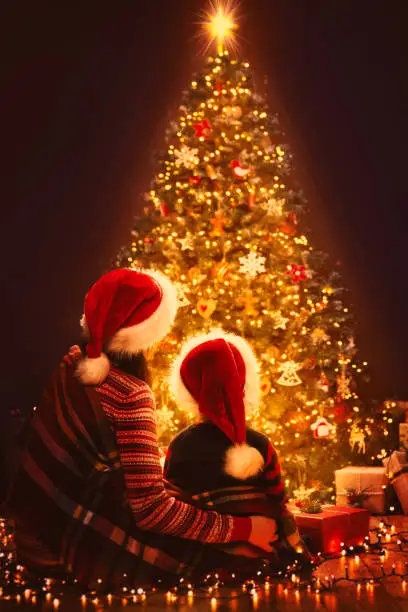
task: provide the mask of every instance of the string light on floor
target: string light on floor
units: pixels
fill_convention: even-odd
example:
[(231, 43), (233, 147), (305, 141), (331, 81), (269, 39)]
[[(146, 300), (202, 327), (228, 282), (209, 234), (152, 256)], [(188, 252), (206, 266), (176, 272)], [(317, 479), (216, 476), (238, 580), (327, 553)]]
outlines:
[[(245, 578), (237, 572), (210, 573), (197, 585), (182, 577), (175, 585), (165, 588), (159, 583), (148, 588), (132, 585), (124, 585), (118, 593), (106, 589), (102, 580), (98, 578), (94, 588), (80, 594), (76, 580), (30, 579), (23, 566), (16, 564), (14, 552), (11, 548), (12, 534), (6, 520), (0, 519), (0, 541), (2, 545), (0, 552), (0, 599), (37, 604), (44, 601), (51, 605), (53, 610), (58, 610), (66, 597), (72, 598), (73, 591), (84, 610), (89, 602), (95, 606), (118, 603), (125, 606), (131, 603), (143, 603), (154, 595), (161, 595), (167, 603), (191, 604), (194, 600), (207, 600), (211, 610), (215, 610), (222, 602), (245, 597), (250, 598), (254, 610), (261, 600), (268, 601), (271, 589), (275, 589), (277, 597), (293, 597), (298, 602), (304, 593), (319, 599), (322, 595), (335, 592), (342, 583), (347, 582), (354, 585), (358, 594), (364, 589), (371, 596), (375, 596), (375, 587), (392, 577), (400, 580), (402, 592), (406, 594), (408, 579), (408, 563), (405, 558), (408, 551), (408, 530), (397, 531), (395, 525), (382, 522), (371, 531), (361, 546), (346, 546), (343, 542), (340, 553), (333, 555), (319, 554), (315, 556), (314, 569), (319, 568), (319, 576), (314, 572), (306, 577), (302, 574), (302, 568), (297, 561), (280, 571), (271, 569), (267, 562), (262, 562), (250, 578)], [(352, 570), (371, 555), (380, 558), (379, 574), (375, 576), (363, 577), (354, 577)], [(332, 573), (323, 575), (325, 561), (340, 559), (342, 573), (336, 576)], [(394, 562), (386, 568), (386, 561), (392, 552)]]

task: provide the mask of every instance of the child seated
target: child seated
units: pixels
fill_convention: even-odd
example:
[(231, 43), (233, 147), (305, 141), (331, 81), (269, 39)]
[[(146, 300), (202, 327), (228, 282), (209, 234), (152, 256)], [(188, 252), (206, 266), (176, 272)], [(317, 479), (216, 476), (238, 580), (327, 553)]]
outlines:
[[(285, 566), (297, 559), (299, 562), (308, 560), (308, 554), (298, 532), (294, 518), (286, 506), (286, 499), (277, 453), (266, 436), (246, 426), (245, 409), (256, 409), (260, 400), (260, 388), (257, 361), (248, 343), (240, 337), (217, 330), (205, 335), (196, 337), (185, 343), (173, 367), (171, 378), (171, 386), (177, 402), (181, 407), (197, 413), (198, 422), (179, 433), (169, 445), (164, 468), (165, 485), (173, 496), (198, 506), (238, 515), (265, 515), (275, 519), (278, 535), (273, 558), (269, 558), (275, 567)], [(244, 557), (262, 558), (266, 555), (248, 543), (207, 548), (207, 566), (235, 569), (242, 566)]]

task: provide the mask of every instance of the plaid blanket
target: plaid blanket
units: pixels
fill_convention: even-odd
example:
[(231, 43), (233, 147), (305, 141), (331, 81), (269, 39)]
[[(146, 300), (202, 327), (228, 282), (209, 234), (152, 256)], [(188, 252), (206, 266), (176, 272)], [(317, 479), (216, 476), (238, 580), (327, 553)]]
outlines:
[(169, 493), (176, 498), (201, 508), (214, 509), (222, 513), (227, 512), (238, 516), (263, 515), (276, 519), (279, 539), (274, 546), (274, 553), (266, 554), (247, 543), (232, 543), (221, 545), (205, 547), (200, 564), (202, 570), (220, 568), (239, 571), (241, 569), (249, 575), (254, 575), (258, 568), (256, 559), (267, 559), (273, 567), (279, 568), (293, 561), (296, 553), (302, 555), (304, 561), (309, 560), (309, 555), (300, 537), (293, 514), (286, 508), (282, 508), (281, 504), (276, 504), (258, 487), (247, 485), (236, 486), (193, 494), (186, 492), (170, 481), (165, 480), (165, 486)]
[(16, 543), (19, 559), (28, 569), (46, 576), (64, 576), (68, 573), (87, 586), (101, 578), (107, 586), (120, 586), (123, 582), (143, 585), (158, 579), (171, 582), (178, 576), (188, 574), (190, 568), (196, 566), (201, 556), (202, 547), (199, 543), (142, 531), (136, 526), (126, 495), (126, 488), (114, 437), (94, 388), (81, 385), (75, 376), (76, 361), (73, 355), (67, 354), (52, 376), (39, 405), (31, 420), (30, 433), (20, 466), (14, 478), (7, 503), (8, 513), (15, 521)]

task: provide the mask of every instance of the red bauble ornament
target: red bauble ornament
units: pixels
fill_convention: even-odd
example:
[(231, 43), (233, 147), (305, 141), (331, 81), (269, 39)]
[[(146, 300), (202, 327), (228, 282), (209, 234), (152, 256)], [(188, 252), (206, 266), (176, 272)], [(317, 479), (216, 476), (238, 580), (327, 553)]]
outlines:
[(216, 84), (215, 82), (217, 92), (220, 94), (222, 93), (223, 84), (222, 81), (218, 80), (216, 80)]
[(296, 235), (296, 230), (295, 226), (288, 222), (286, 222), (280, 227), (280, 231), (281, 231), (287, 235), (292, 236)]
[(208, 120), (207, 119), (203, 119), (200, 123), (197, 123), (193, 125), (195, 132), (195, 137), (200, 138), (200, 137), (204, 137), (205, 139), (209, 139), (209, 134), (212, 130), (212, 128)]
[(189, 178), (189, 183), (193, 185), (198, 185), (200, 183), (201, 179), (201, 177), (194, 175)]
[(293, 283), (298, 283), (298, 282), (307, 280), (308, 276), (307, 275), (307, 267), (304, 265), (290, 264), (288, 267), (286, 274), (291, 277)]

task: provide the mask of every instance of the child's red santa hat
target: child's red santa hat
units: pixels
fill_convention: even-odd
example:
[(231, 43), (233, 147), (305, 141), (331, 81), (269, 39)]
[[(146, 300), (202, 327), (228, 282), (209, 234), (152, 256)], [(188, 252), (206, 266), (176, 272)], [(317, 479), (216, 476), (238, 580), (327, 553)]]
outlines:
[(257, 362), (251, 347), (243, 338), (217, 330), (208, 334), (195, 337), (185, 343), (178, 358), (173, 365), (171, 377), (171, 386), (177, 402), (184, 408), (197, 411), (210, 420), (229, 438), (233, 445), (228, 449), (225, 462), (225, 473), (239, 479), (245, 479), (255, 475), (261, 471), (264, 465), (264, 460), (260, 452), (246, 443), (246, 431), (245, 408), (254, 409), (258, 407), (260, 398), (260, 388)]
[(170, 330), (177, 312), (177, 293), (175, 288), (166, 276), (156, 271), (146, 270), (116, 269), (102, 276), (91, 288), (85, 297), (84, 312), (81, 323), (87, 339), (86, 352), (87, 356), (79, 362), (77, 373), (81, 381), (85, 384), (97, 385), (102, 383), (109, 373), (110, 363), (106, 354), (102, 352), (104, 347), (110, 353), (126, 355), (135, 355), (160, 341)]

